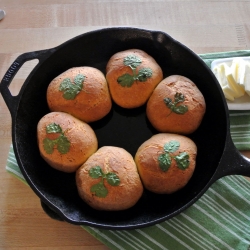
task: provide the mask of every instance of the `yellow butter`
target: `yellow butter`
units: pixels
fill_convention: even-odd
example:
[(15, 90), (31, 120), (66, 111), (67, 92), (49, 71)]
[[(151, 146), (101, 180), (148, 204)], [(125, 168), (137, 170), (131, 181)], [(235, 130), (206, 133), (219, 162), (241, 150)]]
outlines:
[(222, 89), (224, 94), (226, 98), (227, 99), (231, 101), (234, 101), (235, 97), (234, 99), (234, 94), (230, 88), (228, 87), (230, 86), (223, 86)]
[(225, 71), (225, 75), (227, 79), (228, 83), (228, 84), (230, 87), (234, 92), (234, 97), (236, 98), (240, 97), (244, 95), (244, 88), (243, 88), (238, 84), (236, 82), (233, 76), (232, 69), (227, 64), (223, 63), (223, 64)]
[(245, 63), (245, 69), (244, 80), (243, 84), (244, 83), (245, 90), (248, 95), (250, 95), (250, 63), (248, 62)]
[(231, 68), (232, 74), (237, 84), (238, 83), (239, 83), (237, 79), (238, 79), (238, 71), (239, 65), (241, 62), (240, 58), (234, 58), (232, 61)]
[(222, 88), (224, 94), (227, 100), (233, 101), (236, 96), (235, 97), (235, 92), (230, 85), (229, 86), (228, 80), (226, 76), (225, 69), (225, 65), (223, 64), (219, 64), (219, 65), (213, 68), (213, 72), (215, 75), (219, 83)]
[(239, 62), (238, 66), (237, 75), (237, 80), (236, 78), (237, 83), (244, 87), (244, 82), (246, 67), (246, 61), (242, 59)]

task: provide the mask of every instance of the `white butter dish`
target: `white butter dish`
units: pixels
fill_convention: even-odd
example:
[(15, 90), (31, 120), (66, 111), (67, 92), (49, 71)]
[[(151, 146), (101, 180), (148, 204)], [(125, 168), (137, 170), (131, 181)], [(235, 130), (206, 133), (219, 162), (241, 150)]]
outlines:
[[(250, 110), (250, 96), (246, 93), (245, 92), (244, 96), (238, 97), (240, 98), (235, 98), (234, 101), (230, 101), (226, 99), (229, 111), (230, 110)], [(223, 58), (214, 60), (211, 64), (211, 70), (213, 71), (214, 68), (220, 64), (223, 63), (228, 64), (226, 65), (230, 66), (232, 65), (232, 61), (237, 58), (244, 59), (244, 60), (249, 62), (250, 64), (250, 56), (246, 57), (241, 57)]]

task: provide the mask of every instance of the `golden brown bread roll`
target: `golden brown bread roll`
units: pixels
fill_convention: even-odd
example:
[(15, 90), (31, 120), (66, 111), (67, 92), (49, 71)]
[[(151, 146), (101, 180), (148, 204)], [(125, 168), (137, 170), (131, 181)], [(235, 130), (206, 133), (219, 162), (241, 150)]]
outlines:
[(142, 144), (139, 148), (135, 156), (135, 161), (142, 181), (145, 188), (155, 193), (164, 194), (170, 194), (184, 187), (188, 182), (193, 174), (195, 168), (196, 162), (197, 148), (194, 142), (186, 136), (174, 134), (161, 133), (153, 136)]
[(112, 98), (116, 104), (124, 108), (135, 108), (143, 105), (148, 99), (156, 85), (162, 80), (163, 76), (162, 70), (155, 60), (149, 55), (145, 52), (141, 50), (137, 49), (131, 49), (119, 52), (113, 55), (108, 62), (106, 68), (106, 77), (109, 87)]
[(143, 187), (133, 158), (127, 151), (122, 148), (110, 146), (103, 146), (85, 162), (76, 172), (76, 181), (79, 194), (84, 201), (92, 207), (98, 210), (109, 210), (111, 211), (128, 209), (134, 205), (140, 198), (143, 191)]
[(107, 82), (103, 73), (99, 70), (95, 68), (89, 67), (76, 67), (68, 70), (64, 72), (51, 81), (48, 87), (47, 92), (47, 102), (49, 107), (51, 111), (60, 111), (68, 113), (79, 119), (88, 123), (98, 120), (102, 118), (109, 113), (112, 106), (112, 103), (108, 88)]
[(206, 105), (205, 100), (202, 94), (194, 83), (189, 79), (183, 76), (177, 75), (173, 75), (166, 78), (160, 82), (153, 92), (148, 101), (146, 110), (147, 116), (150, 122), (158, 131), (163, 132), (168, 132), (182, 134), (189, 134), (195, 131), (199, 126), (202, 120), (206, 110)]
[(37, 134), (39, 150), (41, 155), (48, 164), (52, 167), (58, 170), (65, 172), (74, 172), (79, 167), (87, 160), (89, 156), (96, 152), (98, 145), (97, 139), (95, 134), (91, 127), (86, 123), (81, 121), (74, 117), (69, 114), (61, 112), (51, 112), (42, 117), (39, 122), (37, 126)]

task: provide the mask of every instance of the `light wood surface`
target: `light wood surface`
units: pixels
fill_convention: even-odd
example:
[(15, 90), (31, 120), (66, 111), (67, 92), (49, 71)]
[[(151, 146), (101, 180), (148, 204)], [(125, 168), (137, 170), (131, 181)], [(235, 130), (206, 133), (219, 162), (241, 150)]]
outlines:
[[(23, 0), (0, 0), (0, 9), (5, 9), (6, 17), (0, 21), (0, 80), (17, 56), (25, 52), (50, 48), (59, 45), (67, 40), (85, 32), (105, 27), (118, 26), (131, 26), (164, 31), (197, 53), (202, 53), (237, 50), (250, 48), (250, 1), (226, 0), (218, 1), (196, 0), (198, 1), (186, 0), (179, 1), (175, 0), (127, 0), (123, 1), (115, 0)], [(50, 219), (41, 208), (39, 200), (29, 187), (25, 185), (5, 171), (6, 160), (11, 142), (11, 116), (1, 95), (0, 98), (0, 249), (88, 249), (103, 250), (108, 248), (78, 226), (68, 224)], [(32, 61), (23, 65), (10, 86), (11, 94), (16, 95), (36, 62)], [(250, 152), (243, 153), (250, 157)]]

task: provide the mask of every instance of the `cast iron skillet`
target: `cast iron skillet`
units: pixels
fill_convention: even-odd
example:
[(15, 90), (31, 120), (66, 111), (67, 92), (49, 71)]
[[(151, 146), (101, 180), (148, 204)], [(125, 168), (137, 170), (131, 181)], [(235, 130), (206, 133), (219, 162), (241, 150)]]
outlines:
[[(54, 212), (54, 216), (73, 224), (78, 224), (111, 229), (128, 229), (149, 226), (177, 215), (197, 201), (213, 182), (226, 175), (237, 174), (250, 176), (250, 165), (249, 160), (238, 152), (231, 139), (229, 128), (229, 117), (226, 102), (218, 82), (210, 70), (197, 55), (186, 47), (163, 32), (145, 30), (134, 28), (109, 28), (86, 33), (76, 37), (55, 48), (22, 54), (15, 60), (1, 81), (0, 90), (12, 116), (12, 135), (14, 149), (18, 164), (27, 182), (41, 200), (44, 208)], [(204, 96), (207, 104), (207, 110), (201, 125), (197, 131), (190, 135), (198, 147), (197, 165), (193, 176), (187, 186), (172, 195), (157, 195), (145, 190), (143, 196), (135, 206), (125, 211), (115, 212), (106, 212), (93, 210), (79, 198), (76, 187), (74, 174), (66, 174), (53, 169), (40, 157), (36, 137), (36, 127), (40, 118), (49, 112), (46, 100), (46, 89), (52, 79), (67, 69), (77, 66), (93, 66), (105, 73), (105, 65), (113, 53), (132, 48), (140, 48), (155, 58), (163, 70), (165, 77), (174, 74), (179, 74), (187, 77), (194, 81)], [(122, 147), (134, 155), (138, 147), (146, 140), (157, 133), (148, 122), (145, 113), (145, 106), (136, 109), (126, 110), (113, 105), (113, 109), (106, 117), (99, 121), (91, 124), (97, 135), (99, 146), (110, 145)], [(27, 78), (17, 96), (12, 96), (8, 88), (14, 76), (24, 63), (32, 59), (36, 59), (40, 61)]]

